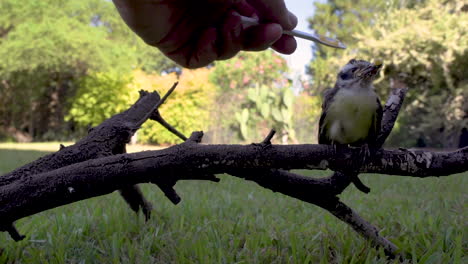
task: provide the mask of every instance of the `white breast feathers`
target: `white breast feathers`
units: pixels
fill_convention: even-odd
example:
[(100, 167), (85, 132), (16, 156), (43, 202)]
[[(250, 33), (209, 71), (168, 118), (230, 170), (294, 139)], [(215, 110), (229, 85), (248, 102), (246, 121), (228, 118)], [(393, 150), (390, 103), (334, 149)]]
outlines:
[(351, 144), (367, 137), (369, 133), (369, 130), (377, 109), (377, 96), (373, 90), (363, 90), (359, 91), (344, 89), (340, 89), (334, 97), (327, 111), (325, 122), (327, 136), (333, 141), (342, 144)]

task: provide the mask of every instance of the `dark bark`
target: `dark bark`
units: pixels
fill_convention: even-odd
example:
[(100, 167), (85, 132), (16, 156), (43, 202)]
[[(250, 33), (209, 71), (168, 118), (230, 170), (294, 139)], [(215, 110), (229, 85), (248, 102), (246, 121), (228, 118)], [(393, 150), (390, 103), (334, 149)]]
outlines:
[[(311, 200), (321, 200), (325, 194), (338, 194), (335, 183), (327, 179), (317, 179), (279, 174), (271, 173), (271, 168), (287, 170), (294, 169), (332, 169), (346, 166), (348, 159), (354, 155), (359, 155), (359, 151), (352, 149), (344, 150), (337, 154), (331, 146), (323, 145), (270, 145), (266, 147), (254, 145), (204, 145), (187, 142), (167, 149), (109, 156), (85, 161), (42, 173), (7, 182), (0, 184), (0, 219), (11, 221), (48, 209), (76, 201), (101, 195), (139, 183), (174, 183), (179, 180), (204, 179), (202, 175), (228, 172), (258, 183), (275, 191), (290, 190), (287, 194), (294, 197), (294, 193), (307, 193)], [(441, 153), (424, 151), (413, 152), (398, 150), (383, 150), (372, 159), (369, 164), (361, 168), (360, 172), (403, 175), (417, 177), (444, 176), (468, 170), (468, 147), (454, 152)], [(268, 177), (263, 176), (266, 169), (270, 171)]]
[[(112, 155), (125, 153), (125, 145), (134, 133), (148, 118), (157, 109), (160, 96), (156, 93), (151, 93), (141, 92), (142, 96), (133, 106), (126, 111), (116, 115), (94, 128), (90, 129), (88, 136), (84, 138), (72, 146), (66, 147), (61, 146), (58, 152), (45, 156), (37, 160), (19, 168), (1, 177), (0, 178), (0, 187), (16, 181), (20, 181), (37, 174), (55, 170), (73, 164), (89, 160)], [(122, 196), (133, 210), (136, 212), (141, 208), (147, 220), (149, 218), (152, 206), (143, 196), (138, 186), (125, 186), (121, 192)], [(6, 219), (1, 218), (0, 225), (10, 225)]]
[(382, 146), (392, 130), (404, 100), (404, 98), (408, 89), (405, 84), (398, 80), (391, 79), (391, 85), (392, 89), (389, 98), (388, 98), (384, 107), (384, 112), (381, 123), (381, 132), (377, 138), (377, 148)]

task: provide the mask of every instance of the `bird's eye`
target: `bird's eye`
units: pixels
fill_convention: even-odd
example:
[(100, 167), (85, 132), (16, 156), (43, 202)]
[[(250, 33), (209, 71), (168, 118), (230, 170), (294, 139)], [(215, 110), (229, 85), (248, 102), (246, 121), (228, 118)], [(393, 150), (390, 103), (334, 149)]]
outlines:
[(346, 73), (341, 73), (340, 76), (341, 79), (344, 80), (348, 80), (352, 78), (352, 73), (348, 72), (344, 72)]

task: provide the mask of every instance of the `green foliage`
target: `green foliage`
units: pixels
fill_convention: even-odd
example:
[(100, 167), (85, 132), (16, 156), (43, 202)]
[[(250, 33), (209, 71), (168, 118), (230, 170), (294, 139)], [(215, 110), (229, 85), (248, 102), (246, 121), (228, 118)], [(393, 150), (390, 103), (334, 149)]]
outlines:
[[(357, 41), (354, 35), (361, 31), (363, 26), (372, 25), (375, 20), (375, 14), (383, 12), (389, 5), (395, 1), (367, 0), (352, 1), (346, 0), (330, 0), (326, 1), (314, 1), (315, 10), (314, 16), (309, 19), (310, 27), (320, 34), (326, 35), (338, 39), (347, 45), (349, 51), (354, 49), (354, 45)], [(330, 64), (329, 60), (336, 57), (340, 57), (345, 51), (331, 48), (321, 45), (313, 44), (314, 57), (308, 70), (311, 75), (315, 89), (321, 92), (333, 85), (336, 75), (331, 73), (336, 73), (336, 65)]]
[[(19, 131), (25, 132), (37, 139), (52, 131), (68, 131), (68, 126), (63, 120), (69, 109), (68, 98), (80, 94), (89, 94), (90, 86), (80, 87), (80, 83), (89, 85), (90, 81), (83, 81), (83, 79), (99, 79), (100, 84), (93, 87), (104, 89), (118, 82), (108, 78), (109, 83), (104, 85), (102, 75), (114, 76), (118, 73), (126, 75), (138, 66), (152, 72), (160, 72), (165, 69), (173, 67), (164, 56), (145, 44), (125, 25), (110, 1), (98, 0), (63, 0), (27, 1), (1, 0), (0, 5), (0, 65), (0, 92), (3, 96), (0, 100), (0, 130), (7, 130), (12, 127)], [(95, 74), (103, 74), (97, 78)], [(101, 111), (94, 108), (94, 112)], [(85, 91), (79, 91), (82, 87)]]
[(303, 143), (307, 142), (312, 143), (317, 143), (318, 125), (319, 118), (321, 113), (321, 101), (320, 97), (316, 96), (312, 96), (305, 92), (303, 92), (297, 96), (293, 106), (293, 121), (295, 130), (297, 133), (297, 137), (299, 142)]
[(248, 88), (260, 84), (270, 85), (272, 83), (276, 82), (282, 78), (284, 73), (287, 71), (287, 65), (285, 60), (271, 50), (267, 50), (262, 52), (241, 52), (235, 57), (229, 60), (217, 62), (215, 65), (214, 70), (210, 77), (210, 81), (214, 83), (220, 87), (222, 91), (229, 91)]
[(293, 105), (295, 97), (290, 88), (272, 88), (258, 85), (255, 87), (247, 89), (247, 101), (243, 106), (241, 111), (236, 113), (235, 116), (238, 123), (240, 133), (243, 139), (249, 141), (253, 141), (261, 136), (257, 132), (261, 132), (263, 133), (268, 131), (260, 131), (260, 128), (266, 129), (271, 128), (275, 129), (283, 137), (283, 143), (287, 143), (288, 139), (295, 140), (295, 132), (293, 128)]
[(39, 71), (60, 72), (65, 69), (79, 71), (83, 72), (88, 69), (105, 71), (110, 69), (117, 70), (118, 67), (129, 67), (124, 65), (131, 64), (131, 60), (128, 47), (117, 45), (112, 41), (106, 39), (106, 34), (102, 29), (83, 24), (72, 18), (65, 17), (60, 19), (44, 18), (41, 23), (23, 23), (16, 26), (1, 45), (0, 56), (4, 58), (1, 62), (0, 66), (8, 78), (8, 73), (15, 72), (35, 72)]
[[(162, 95), (177, 81), (179, 81), (178, 86), (165, 104), (160, 107), (160, 113), (166, 121), (188, 137), (192, 131), (207, 130), (210, 126), (213, 120), (209, 116), (213, 109), (216, 87), (207, 80), (211, 70), (205, 69), (199, 69), (197, 70), (184, 70), (179, 78), (173, 73), (162, 76), (156, 75), (149, 75), (142, 72), (135, 72), (134, 95), (137, 90), (143, 89), (149, 91), (157, 90)], [(143, 143), (164, 144), (171, 144), (180, 143), (181, 140), (168, 131), (159, 124), (155, 122), (150, 121), (145, 123), (138, 132), (138, 141)]]
[(462, 11), (464, 1), (453, 1), (431, 0), (429, 1), (410, 1), (404, 4), (399, 1), (394, 1), (383, 11), (373, 13), (370, 22), (361, 24), (358, 30), (351, 33), (354, 40), (347, 44), (351, 44), (349, 48), (339, 56), (332, 57), (328, 56), (323, 57), (326, 63), (318, 61), (312, 63), (323, 63), (328, 69), (321, 68), (321, 75), (313, 77), (319, 79), (323, 85), (317, 84), (316, 89), (332, 86), (338, 69), (350, 59), (356, 57), (369, 60), (376, 58), (383, 61), (384, 69), (381, 77), (376, 83), (376, 90), (385, 97), (389, 94), (391, 81), (397, 79), (403, 79), (410, 89), (396, 127), (388, 141), (389, 144), (401, 146), (414, 146), (418, 138), (422, 138), (428, 146), (437, 147), (455, 147), (458, 142), (458, 137), (462, 127), (467, 126), (468, 108), (468, 91), (466, 70), (468, 66), (468, 36), (467, 32), (468, 24), (468, 14)]
[[(178, 181), (176, 188), (184, 200), (175, 207), (160, 191), (156, 191), (152, 185), (141, 185), (147, 199), (155, 204), (154, 217), (145, 222), (144, 217), (134, 215), (117, 192), (53, 209), (19, 220), (15, 224), (21, 233), (28, 236), (24, 241), (14, 243), (6, 232), (0, 233), (0, 263), (199, 263), (375, 263), (388, 264), (389, 260), (345, 224), (320, 208), (262, 188), (257, 185), (226, 175), (221, 175), (221, 183), (201, 181)], [(410, 263), (446, 263), (461, 264), (467, 262), (466, 249), (466, 187), (468, 183), (468, 173), (448, 177), (419, 179), (415, 178), (368, 174), (360, 176), (363, 181), (373, 187), (373, 191), (364, 197), (361, 192), (351, 187), (339, 198), (349, 205), (366, 219), (381, 229), (381, 233), (409, 255)], [(0, 174), (18, 167), (38, 157), (41, 152), (0, 149)], [(300, 171), (301, 174), (317, 177), (330, 174), (324, 171)], [(59, 149), (56, 142), (52, 147)]]
[(370, 28), (381, 19), (379, 16), (397, 8), (411, 7), (426, 0), (391, 0), (387, 1), (375, 0), (359, 0), (355, 1), (343, 0), (329, 0), (325, 1), (314, 1), (315, 11), (313, 17), (309, 18), (310, 28), (321, 34), (336, 38), (346, 44), (347, 50), (334, 49), (321, 45), (313, 44), (314, 57), (307, 72), (311, 75), (314, 86), (317, 91), (321, 92), (333, 85), (336, 77), (337, 67), (331, 60), (341, 57), (349, 51), (355, 51), (357, 43), (362, 41), (355, 36), (365, 28)]
[(248, 126), (249, 119), (250, 113), (249, 115), (249, 110), (246, 108), (245, 108), (240, 112), (235, 113), (235, 116), (237, 121), (239, 125), (239, 130), (243, 139), (249, 139), (249, 124)]
[(7, 80), (11, 73), (20, 72), (29, 73), (33, 76), (28, 75), (24, 76), (30, 80), (36, 74), (41, 75), (45, 72), (58, 73), (72, 71), (80, 75), (89, 70), (99, 71), (118, 70), (128, 70), (133, 63), (132, 52), (124, 40), (110, 39), (114, 34), (109, 33), (112, 29), (103, 25), (107, 22), (99, 14), (107, 12), (113, 7), (111, 3), (99, 0), (77, 1), (64, 1), (50, 0), (48, 1), (2, 1), (0, 9), (8, 14), (0, 24), (7, 33), (2, 36), (0, 44), (0, 54), (1, 59), (0, 69)]
[[(289, 82), (284, 76), (287, 70), (287, 65), (285, 60), (271, 50), (253, 53), (243, 52), (229, 61), (217, 62), (209, 79), (221, 90), (216, 99), (218, 106), (224, 109), (215, 114), (216, 125), (229, 129), (234, 129), (242, 140), (257, 140), (268, 133), (270, 129), (274, 128), (284, 137), (283, 142), (289, 139), (295, 140), (295, 136), (292, 123), (292, 104), (294, 99)], [(232, 138), (228, 138), (231, 143)]]
[(110, 73), (98, 73), (90, 74), (78, 80), (79, 92), (70, 101), (71, 106), (68, 114), (65, 118), (66, 121), (73, 121), (77, 124), (83, 127), (90, 126), (96, 126), (111, 116), (127, 109), (131, 105), (130, 94), (128, 86), (132, 80), (130, 76), (125, 76), (115, 73), (108, 72)]
[(404, 135), (413, 135), (412, 141), (406, 145), (414, 144), (417, 137), (421, 136), (429, 146), (446, 147), (456, 147), (458, 143), (458, 137), (462, 128), (468, 126), (468, 76), (465, 71), (468, 67), (468, 14), (462, 11), (464, 1), (452, 1), (430, 0), (427, 4), (418, 6), (414, 9), (398, 9), (383, 16), (372, 28), (366, 29), (356, 37), (361, 40), (358, 46), (361, 56), (367, 57), (382, 58), (385, 66), (385, 78), (378, 85), (381, 91), (389, 91), (390, 81), (399, 76), (405, 76), (404, 81), (411, 88), (407, 97), (408, 103), (403, 110), (404, 114), (400, 128), (404, 133), (395, 134), (394, 142), (401, 141)]

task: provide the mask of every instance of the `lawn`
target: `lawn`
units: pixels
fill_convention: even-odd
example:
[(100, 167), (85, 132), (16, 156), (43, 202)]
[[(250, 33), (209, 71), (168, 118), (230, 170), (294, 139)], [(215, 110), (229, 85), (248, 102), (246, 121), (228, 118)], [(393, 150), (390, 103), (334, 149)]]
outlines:
[[(117, 193), (79, 202), (44, 212), (18, 221), (16, 226), (28, 238), (16, 244), (6, 233), (0, 233), (0, 263), (333, 263), (387, 263), (382, 252), (376, 250), (346, 225), (327, 212), (317, 207), (262, 188), (253, 183), (222, 174), (220, 183), (190, 181), (178, 183), (176, 187), (183, 200), (177, 207), (169, 202), (158, 188), (149, 184), (142, 185), (144, 193), (154, 206), (153, 217), (146, 223), (141, 215), (136, 217)], [(467, 173), (448, 177), (421, 179), (403, 177), (367, 174), (360, 178), (373, 189), (369, 195), (361, 194), (351, 185), (342, 195), (342, 200), (358, 212), (366, 219), (382, 229), (381, 233), (410, 255), (412, 263), (468, 263), (467, 214)], [(56, 143), (34, 148), (0, 144), (0, 175), (7, 172), (46, 153), (59, 147)], [(314, 176), (323, 176), (330, 172), (314, 171), (301, 171), (306, 174)]]

